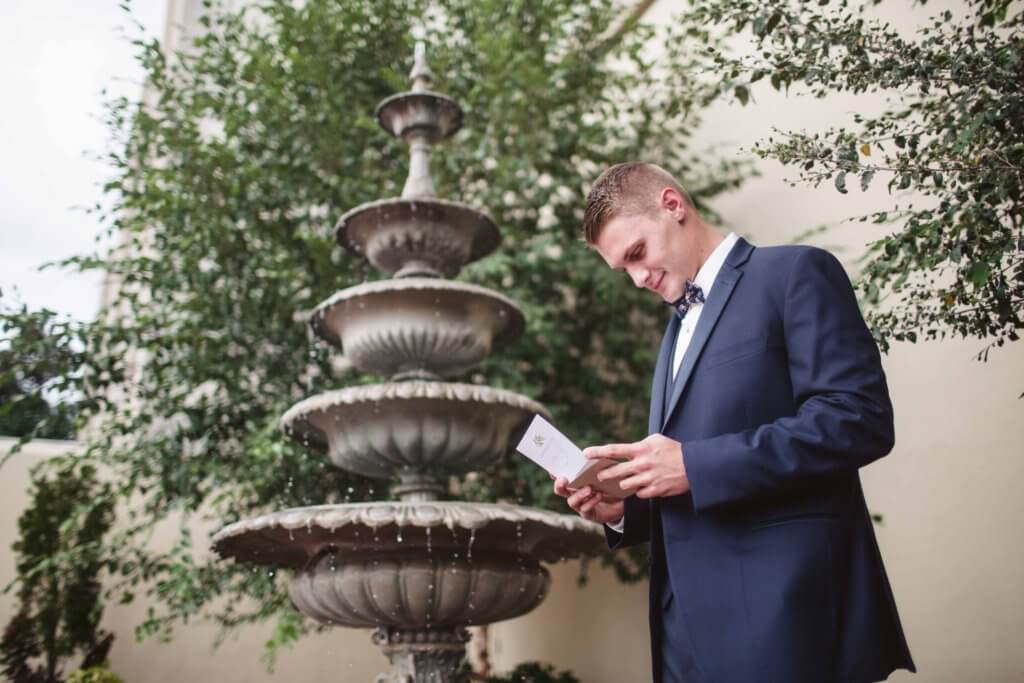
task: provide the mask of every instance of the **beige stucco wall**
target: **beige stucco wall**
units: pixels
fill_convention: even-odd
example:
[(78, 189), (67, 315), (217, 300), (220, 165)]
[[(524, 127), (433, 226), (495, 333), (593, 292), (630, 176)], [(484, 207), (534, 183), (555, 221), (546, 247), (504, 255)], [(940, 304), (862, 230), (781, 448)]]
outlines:
[[(897, 344), (884, 360), (896, 412), (897, 446), (892, 454), (862, 472), (870, 507), (885, 517), (877, 532), (912, 650), (921, 673), (916, 678), (899, 672), (891, 680), (942, 683), (967, 680), (997, 683), (1024, 680), (1024, 656), (1017, 642), (1024, 629), (1024, 595), (1020, 569), (1024, 564), (1019, 521), (1024, 511), (1018, 484), (1024, 480), (1022, 402), (1016, 398), (1024, 389), (1024, 344), (994, 352), (986, 365), (972, 360), (982, 343), (958, 341), (915, 345)], [(587, 683), (614, 683), (648, 678), (645, 587), (621, 587), (608, 572), (592, 566), (587, 588), (576, 587), (577, 564), (553, 568), (553, 588), (545, 603), (532, 614), (490, 628), (490, 657), (499, 671), (524, 660), (546, 660), (573, 671)], [(259, 660), (267, 631), (253, 628), (212, 651), (213, 630), (203, 625), (186, 625), (171, 644), (133, 643), (131, 627), (141, 619), (143, 604), (108, 610), (105, 624), (119, 635), (113, 651), (113, 667), (129, 681), (370, 681), (386, 664), (366, 632), (334, 631), (313, 636), (280, 657), (275, 674), (266, 673)], [(841, 196), (831, 189), (791, 188), (783, 181), (792, 174), (771, 163), (760, 163), (761, 177), (713, 204), (734, 229), (760, 244), (785, 242), (807, 228), (879, 207), (890, 201), (881, 181), (868, 193)], [(822, 103), (761, 90), (755, 91), (757, 106), (716, 105), (697, 139), (727, 144), (735, 151), (771, 134), (771, 126), (816, 130), (847, 121), (849, 113), (880, 108), (877, 97), (838, 98)], [(32, 446), (0, 470), (0, 582), (6, 584), (14, 571), (8, 550), (13, 539), (15, 519), (26, 502), (27, 466), (60, 445)], [(832, 249), (855, 271), (854, 259), (877, 230), (857, 223), (839, 227), (816, 240)], [(914, 12), (895, 4), (881, 8), (896, 25), (909, 26)], [(676, 3), (661, 0), (648, 14), (648, 20), (667, 21)], [(0, 596), (0, 622), (9, 619), (11, 596)]]

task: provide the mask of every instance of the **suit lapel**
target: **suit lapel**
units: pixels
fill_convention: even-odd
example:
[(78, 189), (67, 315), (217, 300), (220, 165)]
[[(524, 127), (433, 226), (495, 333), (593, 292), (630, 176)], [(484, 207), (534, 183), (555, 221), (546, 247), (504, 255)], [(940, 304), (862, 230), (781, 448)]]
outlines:
[(679, 329), (676, 316), (673, 314), (670, 318), (663, 337), (654, 372), (649, 418), (648, 435), (658, 432), (663, 421), (667, 380), (669, 376), (671, 361)]
[(671, 398), (667, 408), (662, 415), (659, 431), (664, 431), (669, 419), (678, 403), (704, 347), (743, 273), (737, 266), (745, 262), (753, 248), (750, 244), (741, 238), (737, 241), (719, 272), (702, 311), (692, 338), (685, 352), (677, 375), (674, 382)]

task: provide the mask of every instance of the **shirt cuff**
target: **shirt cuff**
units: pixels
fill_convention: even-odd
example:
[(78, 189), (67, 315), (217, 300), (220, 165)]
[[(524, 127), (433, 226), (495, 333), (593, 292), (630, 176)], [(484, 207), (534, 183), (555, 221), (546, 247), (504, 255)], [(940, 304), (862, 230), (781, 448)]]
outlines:
[(613, 523), (606, 523), (606, 526), (610, 529), (620, 534), (624, 534), (624, 517)]

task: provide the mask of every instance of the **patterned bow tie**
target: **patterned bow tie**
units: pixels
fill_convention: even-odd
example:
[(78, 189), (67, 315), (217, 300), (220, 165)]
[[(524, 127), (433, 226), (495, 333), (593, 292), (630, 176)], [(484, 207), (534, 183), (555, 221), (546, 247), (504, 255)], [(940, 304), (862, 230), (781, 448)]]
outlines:
[(685, 289), (683, 295), (673, 302), (666, 302), (666, 304), (672, 307), (677, 317), (681, 320), (685, 317), (692, 305), (705, 302), (703, 290), (691, 280), (686, 280)]

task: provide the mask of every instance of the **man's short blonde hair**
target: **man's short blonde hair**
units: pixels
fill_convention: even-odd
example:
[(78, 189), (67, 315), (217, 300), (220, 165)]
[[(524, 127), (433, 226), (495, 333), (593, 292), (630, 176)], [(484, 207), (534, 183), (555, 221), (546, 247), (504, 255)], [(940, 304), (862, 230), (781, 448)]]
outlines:
[(684, 197), (688, 205), (693, 206), (690, 196), (671, 174), (656, 165), (642, 162), (628, 162), (615, 165), (605, 170), (592, 185), (587, 197), (583, 221), (584, 238), (588, 244), (595, 244), (604, 226), (613, 218), (620, 215), (637, 215), (652, 212), (659, 208), (661, 191), (668, 186), (676, 190)]

